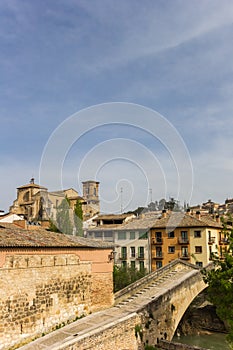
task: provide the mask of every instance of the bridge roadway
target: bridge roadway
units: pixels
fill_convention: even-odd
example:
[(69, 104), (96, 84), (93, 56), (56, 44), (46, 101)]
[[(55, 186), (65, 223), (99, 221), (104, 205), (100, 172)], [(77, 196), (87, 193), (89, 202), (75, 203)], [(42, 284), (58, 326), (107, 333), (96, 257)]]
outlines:
[(130, 318), (132, 314), (136, 314), (148, 304), (157, 299), (167, 291), (171, 291), (175, 287), (194, 274), (199, 273), (199, 271), (184, 263), (177, 264), (179, 265), (174, 264), (169, 268), (162, 271), (151, 280), (149, 279), (146, 284), (138, 287), (135, 292), (130, 295), (121, 296), (114, 306), (99, 312), (94, 313), (65, 326), (30, 343), (19, 348), (21, 350), (58, 350), (65, 349), (82, 340), (114, 326), (121, 322)]

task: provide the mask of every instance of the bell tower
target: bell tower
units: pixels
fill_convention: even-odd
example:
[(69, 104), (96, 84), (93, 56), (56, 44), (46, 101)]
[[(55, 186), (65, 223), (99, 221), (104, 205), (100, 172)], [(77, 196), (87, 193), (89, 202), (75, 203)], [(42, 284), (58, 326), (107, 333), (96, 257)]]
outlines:
[(83, 186), (83, 197), (86, 202), (88, 206), (93, 207), (93, 208), (95, 212), (99, 212), (100, 210), (99, 191), (99, 182), (91, 180), (87, 181), (82, 182)]

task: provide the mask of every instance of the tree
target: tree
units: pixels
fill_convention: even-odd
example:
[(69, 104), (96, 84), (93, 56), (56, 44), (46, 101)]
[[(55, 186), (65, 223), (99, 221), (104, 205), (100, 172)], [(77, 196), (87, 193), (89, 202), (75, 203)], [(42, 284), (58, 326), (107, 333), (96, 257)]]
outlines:
[(74, 225), (76, 233), (76, 235), (84, 237), (83, 236), (83, 215), (82, 204), (80, 200), (78, 199), (76, 202), (74, 209)]
[(228, 338), (231, 343), (233, 343), (233, 281), (233, 229), (229, 230), (227, 226), (227, 221), (222, 220), (223, 224), (222, 234), (227, 240), (229, 244), (227, 249), (225, 253), (223, 253), (223, 259), (217, 255), (213, 256), (214, 263), (215, 269), (208, 271), (204, 269), (204, 280), (208, 285), (207, 294), (209, 299), (216, 307), (216, 311), (219, 317), (225, 322), (226, 322), (229, 328), (229, 333)]
[(70, 213), (71, 209), (70, 208), (70, 204), (68, 198), (66, 198), (68, 197), (64, 198), (60, 204), (57, 209), (56, 216), (56, 226), (60, 232), (61, 232), (65, 234), (73, 234), (73, 225), (71, 220)]
[(143, 277), (147, 274), (147, 270), (145, 268), (140, 270), (137, 269), (133, 267), (123, 266), (120, 267), (116, 265), (114, 265), (113, 275), (114, 291), (115, 292), (116, 292), (122, 289), (128, 285), (134, 282)]

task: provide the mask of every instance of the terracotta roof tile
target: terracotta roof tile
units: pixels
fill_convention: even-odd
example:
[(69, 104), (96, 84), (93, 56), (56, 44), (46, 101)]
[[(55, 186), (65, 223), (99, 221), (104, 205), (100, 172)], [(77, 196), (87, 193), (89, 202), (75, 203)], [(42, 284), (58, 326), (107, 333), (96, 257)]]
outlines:
[(186, 214), (187, 213), (180, 213), (172, 212), (165, 217), (161, 217), (161, 218), (156, 220), (152, 228), (178, 227), (211, 227), (222, 228), (222, 224), (214, 220), (210, 217), (204, 216), (206, 217), (200, 217), (200, 219), (194, 216)]
[(19, 228), (14, 225), (10, 224), (0, 223), (0, 247), (39, 247), (43, 248), (50, 247), (62, 248), (67, 247), (87, 247), (100, 249), (114, 247), (111, 243), (94, 240), (76, 236), (66, 235), (65, 234), (48, 231), (42, 228), (37, 230), (23, 229)]

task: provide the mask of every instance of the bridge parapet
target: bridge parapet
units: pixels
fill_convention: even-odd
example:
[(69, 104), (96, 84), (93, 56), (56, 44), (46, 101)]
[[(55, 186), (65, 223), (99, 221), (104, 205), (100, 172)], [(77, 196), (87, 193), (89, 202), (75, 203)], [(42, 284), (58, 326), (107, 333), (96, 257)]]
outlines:
[(131, 284), (126, 287), (115, 293), (114, 298), (115, 296), (115, 304), (117, 304), (122, 300), (136, 292), (144, 286), (144, 287), (148, 285), (151, 281), (156, 280), (156, 279), (173, 270), (174, 271), (178, 271), (182, 269), (195, 270), (200, 270), (200, 268), (194, 265), (187, 262), (185, 262), (179, 259), (176, 259), (169, 264), (149, 274), (137, 281)]

